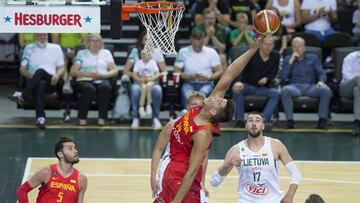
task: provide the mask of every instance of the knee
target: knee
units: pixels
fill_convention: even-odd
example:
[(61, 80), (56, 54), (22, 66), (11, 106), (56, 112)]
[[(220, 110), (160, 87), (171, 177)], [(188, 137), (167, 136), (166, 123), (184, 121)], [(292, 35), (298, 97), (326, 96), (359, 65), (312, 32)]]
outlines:
[(320, 92), (320, 96), (329, 97), (330, 98), (332, 94), (330, 88), (326, 87), (321, 87)]
[(292, 95), (292, 91), (290, 87), (288, 86), (284, 86), (281, 91), (281, 96), (283, 97), (287, 96), (291, 96)]
[(141, 88), (139, 84), (132, 84), (130, 90), (132, 95), (133, 94), (139, 94), (141, 92)]

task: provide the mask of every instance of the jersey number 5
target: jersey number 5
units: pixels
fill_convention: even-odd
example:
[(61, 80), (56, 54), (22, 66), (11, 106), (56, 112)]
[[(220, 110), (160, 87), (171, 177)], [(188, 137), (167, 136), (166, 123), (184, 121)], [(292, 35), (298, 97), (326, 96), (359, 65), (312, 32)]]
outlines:
[(64, 193), (63, 192), (59, 192), (58, 195), (58, 197), (57, 202), (61, 203), (62, 202)]
[(261, 172), (254, 172), (253, 174), (254, 182), (259, 182), (260, 178)]

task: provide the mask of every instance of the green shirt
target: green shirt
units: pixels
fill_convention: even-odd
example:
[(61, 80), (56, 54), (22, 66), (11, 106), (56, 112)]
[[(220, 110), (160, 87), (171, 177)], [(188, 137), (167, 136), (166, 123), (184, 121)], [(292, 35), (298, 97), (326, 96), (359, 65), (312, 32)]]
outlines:
[(30, 44), (35, 43), (34, 37), (33, 33), (23, 33), (24, 45), (25, 46)]
[[(225, 27), (219, 24), (216, 24), (215, 27), (215, 35), (216, 37), (221, 43), (226, 44), (226, 34)], [(206, 31), (205, 24), (201, 24), (196, 26), (193, 28), (193, 32), (196, 28), (197, 31), (203, 32), (206, 36)]]
[[(240, 35), (241, 31), (238, 29), (236, 29), (232, 31), (230, 35), (230, 40), (231, 42), (235, 41), (236, 38)], [(245, 36), (243, 36), (240, 41), (237, 45), (233, 45), (236, 46), (247, 46), (249, 45), (246, 40)], [(250, 37), (252, 39), (254, 39), (254, 33), (252, 32), (247, 32), (246, 35)]]
[(63, 48), (74, 48), (82, 44), (82, 39), (88, 34), (76, 33), (60, 33), (59, 36), (59, 45)]

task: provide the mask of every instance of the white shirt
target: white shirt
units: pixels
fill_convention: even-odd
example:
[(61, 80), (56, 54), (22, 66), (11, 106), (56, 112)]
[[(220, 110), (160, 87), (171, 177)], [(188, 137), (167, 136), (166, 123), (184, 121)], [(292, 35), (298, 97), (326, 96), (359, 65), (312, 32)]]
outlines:
[(48, 43), (47, 43), (46, 47), (42, 48), (38, 47), (36, 43), (32, 44), (30, 44), (25, 47), (23, 57), (22, 55), (21, 65), (27, 67), (30, 74), (32, 75), (39, 69), (44, 69), (48, 74), (53, 75), (56, 73), (57, 68), (64, 65), (64, 58), (63, 53), (61, 48), (58, 44)]
[(360, 62), (360, 51), (356, 51), (349, 53), (344, 59), (342, 69), (342, 79), (341, 84), (345, 83), (349, 81), (353, 78), (360, 75), (360, 70), (359, 66)]
[[(114, 63), (114, 60), (112, 55), (110, 51), (106, 49), (101, 49), (97, 55), (93, 55), (90, 51), (89, 49), (83, 49), (78, 52), (75, 58), (75, 63), (79, 64), (80, 66), (80, 71), (85, 72), (93, 72), (106, 73), (109, 71), (108, 66), (108, 64), (113, 63)], [(100, 80), (96, 81), (93, 82), (97, 83), (99, 83), (102, 81)]]
[(197, 73), (205, 75), (210, 77), (211, 76), (213, 72), (213, 68), (219, 65), (220, 65), (220, 58), (218, 54), (215, 49), (205, 46), (204, 45), (201, 51), (202, 52), (196, 52), (193, 50), (191, 45), (180, 49), (175, 61), (175, 65), (181, 68), (183, 68), (184, 73), (192, 74), (193, 73)]
[(295, 0), (289, 0), (287, 5), (285, 6), (281, 6), (278, 1), (279, 0), (274, 0), (272, 6), (278, 9), (281, 16), (283, 16), (283, 18), (281, 22), (282, 25), (286, 26), (290, 26), (294, 24), (295, 22)]
[(282, 190), (280, 188), (278, 161), (274, 159), (271, 146), (271, 138), (267, 137), (263, 137), (265, 138), (264, 146), (256, 152), (251, 151), (248, 147), (246, 140), (241, 141), (238, 145), (240, 149), (240, 158), (242, 159), (241, 166), (237, 167), (239, 174), (239, 178), (238, 193), (239, 195), (238, 202), (245, 203), (279, 203), (281, 199), (282, 194)]
[(360, 9), (357, 9), (353, 14), (352, 23), (355, 24), (355, 25), (352, 31), (354, 35), (355, 34), (359, 34), (360, 32), (360, 27), (357, 27), (356, 24), (360, 22)]
[[(318, 14), (318, 10), (321, 8), (325, 8), (326, 12), (331, 10), (336, 12), (337, 8), (336, 0), (303, 0), (303, 1), (301, 5), (301, 10), (309, 10), (310, 12), (309, 14), (313, 16)], [(314, 30), (322, 32), (331, 28), (331, 26), (329, 16), (325, 16), (321, 17), (305, 25), (305, 29), (308, 30)]]
[(138, 73), (146, 77), (152, 77), (156, 75), (159, 71), (159, 69), (155, 61), (151, 59), (145, 64), (143, 60), (139, 60), (135, 63), (133, 72)]

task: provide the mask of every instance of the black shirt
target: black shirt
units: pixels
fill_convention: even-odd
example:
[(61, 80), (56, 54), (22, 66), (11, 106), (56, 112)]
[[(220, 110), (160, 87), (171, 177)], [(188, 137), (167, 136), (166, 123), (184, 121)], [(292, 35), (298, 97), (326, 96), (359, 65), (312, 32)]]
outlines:
[[(222, 14), (230, 14), (229, 6), (228, 3), (221, 0), (218, 0), (217, 7)], [(204, 9), (209, 7), (209, 5), (208, 0), (204, 0), (202, 1), (197, 3), (196, 7), (195, 8), (195, 13), (198, 14), (202, 14)]]
[(272, 51), (267, 61), (263, 61), (258, 50), (250, 60), (249, 62), (245, 68), (242, 74), (239, 76), (238, 81), (244, 82), (244, 83), (258, 87), (261, 86), (257, 83), (261, 78), (266, 77), (268, 78), (268, 82), (263, 86), (269, 87), (272, 82), (275, 78), (278, 72), (279, 64), (280, 57), (278, 52)]
[(236, 21), (236, 17), (237, 13), (246, 13), (248, 17), (249, 23), (250, 24), (252, 24), (252, 20), (251, 11), (254, 10), (256, 11), (256, 8), (252, 2), (249, 1), (251, 0), (230, 0), (229, 3), (231, 14), (231, 19), (232, 21)]

